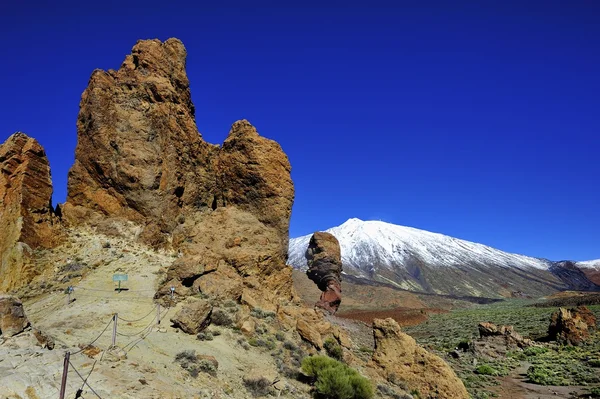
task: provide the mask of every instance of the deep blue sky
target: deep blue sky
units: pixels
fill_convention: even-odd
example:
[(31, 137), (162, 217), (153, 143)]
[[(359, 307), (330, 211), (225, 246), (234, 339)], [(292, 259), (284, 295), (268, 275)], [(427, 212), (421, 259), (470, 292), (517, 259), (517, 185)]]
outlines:
[(93, 69), (117, 68), (138, 38), (180, 38), (188, 48), (188, 70), (199, 129), (207, 141), (221, 144), (235, 119), (249, 119), (262, 135), (279, 141), (291, 160), (296, 191), (290, 234), (296, 236), (341, 224), (350, 217), (381, 220), (447, 234), (523, 254), (554, 259), (600, 259), (600, 150), (600, 1), (568, 1), (400, 1), (386, 5), (371, 1), (353, 5), (346, 1), (326, 6), (300, 2), (296, 7), (253, 2), (254, 7), (219, 2), (190, 5), (174, 2), (66, 2), (4, 1), (0, 3), (0, 32), (3, 39), (0, 66), (0, 142), (19, 129), (38, 139), (45, 147), (50, 159), (55, 187), (54, 202), (63, 202), (66, 196), (66, 176), (74, 156), (78, 102)]

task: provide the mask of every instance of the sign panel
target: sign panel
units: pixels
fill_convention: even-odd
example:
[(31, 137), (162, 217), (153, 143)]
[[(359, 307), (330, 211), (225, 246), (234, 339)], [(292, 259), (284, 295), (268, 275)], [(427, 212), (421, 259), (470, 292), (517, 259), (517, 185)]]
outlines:
[(114, 274), (113, 277), (113, 281), (127, 281), (128, 279), (128, 275), (126, 274)]

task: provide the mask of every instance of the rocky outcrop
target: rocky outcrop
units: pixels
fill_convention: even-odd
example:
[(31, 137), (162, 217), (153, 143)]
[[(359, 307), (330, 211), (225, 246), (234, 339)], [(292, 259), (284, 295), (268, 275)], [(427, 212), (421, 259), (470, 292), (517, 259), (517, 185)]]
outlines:
[(25, 314), (21, 301), (16, 297), (8, 295), (0, 295), (0, 334), (5, 337), (10, 337), (18, 334), (24, 331), (30, 324)]
[(117, 71), (94, 71), (81, 100), (78, 122), (78, 140), (75, 163), (69, 172), (68, 197), (62, 212), (69, 223), (100, 225), (107, 219), (125, 219), (144, 226), (138, 240), (154, 247), (173, 247), (183, 256), (170, 266), (157, 294), (158, 299), (170, 294), (170, 287), (176, 288), (175, 300), (200, 292), (213, 297), (240, 299), (244, 289), (259, 290), (257, 306), (274, 306), (278, 298), (292, 299), (291, 268), (286, 267), (289, 223), (294, 194), (288, 158), (277, 143), (261, 136), (247, 120), (234, 122), (222, 148), (205, 142), (197, 130), (189, 83), (185, 70), (186, 49), (178, 39), (169, 39), (163, 43), (157, 40), (139, 41)]
[(51, 204), (52, 188), (49, 163), (44, 150), (36, 140), (22, 133), (14, 133), (0, 148), (0, 223), (1, 227), (0, 232), (0, 291), (10, 291), (25, 285), (39, 272), (35, 267), (32, 258), (32, 249), (53, 247), (59, 240), (58, 220), (54, 216)]
[(478, 324), (478, 329), (480, 336), (480, 340), (492, 340), (499, 338), (508, 347), (516, 347), (523, 348), (532, 345), (533, 341), (523, 338), (519, 333), (515, 331), (513, 326), (508, 326), (502, 325), (498, 326), (489, 322), (484, 322)]
[(586, 341), (590, 338), (590, 331), (596, 330), (596, 318), (592, 312), (585, 306), (578, 306), (580, 307), (570, 309), (562, 308), (552, 314), (550, 324), (548, 330), (548, 339), (555, 340), (568, 345), (578, 345)]
[(409, 390), (419, 390), (420, 397), (427, 398), (456, 399), (469, 397), (464, 385), (447, 363), (439, 357), (428, 352), (417, 344), (413, 338), (401, 332), (400, 327), (393, 319), (389, 318), (384, 320), (380, 319), (373, 320), (373, 331), (375, 342), (375, 349), (370, 366), (375, 369), (389, 381), (398, 380), (404, 381)]
[(183, 208), (208, 209), (213, 202), (215, 194), (214, 157), (217, 147), (204, 142), (198, 132), (195, 121), (195, 110), (185, 69), (186, 50), (178, 39), (170, 39), (162, 43), (158, 40), (139, 40), (117, 71), (95, 70), (81, 99), (77, 123), (78, 137), (74, 164), (69, 173), (67, 203), (63, 211), (71, 223), (88, 222), (98, 216), (121, 217), (140, 222), (167, 232), (175, 228), (177, 218)]
[(332, 234), (324, 232), (315, 232), (311, 238), (305, 254), (308, 266), (307, 275), (319, 288), (323, 292), (319, 301), (314, 305), (321, 308), (332, 314), (336, 312), (340, 305), (341, 301), (341, 275), (342, 267), (340, 246), (338, 241)]
[(472, 349), (480, 356), (488, 358), (495, 358), (504, 357), (509, 350), (528, 347), (535, 344), (532, 340), (524, 338), (515, 330), (513, 326), (508, 326), (502, 325), (498, 326), (490, 322), (483, 322), (478, 324), (479, 338), (473, 342)]
[(182, 308), (176, 313), (174, 317), (170, 319), (173, 324), (188, 334), (197, 334), (209, 326), (211, 320), (212, 306), (207, 301), (199, 299), (188, 298), (185, 303), (183, 303)]

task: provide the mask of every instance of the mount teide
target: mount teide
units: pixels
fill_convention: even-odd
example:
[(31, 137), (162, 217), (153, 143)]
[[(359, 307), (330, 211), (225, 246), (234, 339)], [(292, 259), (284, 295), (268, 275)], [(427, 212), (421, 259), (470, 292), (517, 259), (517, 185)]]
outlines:
[[(463, 296), (505, 297), (520, 296), (541, 296), (564, 290), (600, 290), (595, 262), (553, 261), (504, 252), (488, 246), (418, 229), (376, 221), (364, 221), (354, 218), (341, 225), (326, 230), (340, 241), (344, 273), (361, 279), (390, 284), (396, 287), (412, 291)], [(299, 269), (306, 268), (305, 252), (311, 235), (290, 239), (288, 263)]]

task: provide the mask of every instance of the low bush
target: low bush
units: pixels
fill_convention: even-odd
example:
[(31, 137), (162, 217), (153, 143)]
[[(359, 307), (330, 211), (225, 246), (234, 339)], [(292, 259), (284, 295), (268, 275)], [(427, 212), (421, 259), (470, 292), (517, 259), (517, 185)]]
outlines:
[(476, 375), (477, 374), (484, 375), (489, 375), (494, 376), (498, 374), (497, 370), (496, 370), (492, 367), (489, 365), (484, 365), (486, 364), (478, 366), (475, 370)]
[(260, 319), (272, 319), (276, 316), (275, 312), (263, 310), (263, 309), (257, 307), (253, 309), (252, 308), (251, 315), (253, 316)]
[(336, 340), (332, 338), (327, 338), (324, 343), (324, 347), (328, 355), (333, 358), (341, 361), (343, 358), (343, 350), (342, 348)]
[(372, 385), (368, 379), (360, 375), (357, 371), (334, 359), (324, 356), (312, 356), (305, 358), (302, 362), (302, 369), (305, 374), (313, 378), (315, 387), (317, 394), (330, 399), (368, 399), (373, 398), (374, 392)]
[(230, 314), (224, 310), (219, 308), (214, 308), (211, 315), (211, 323), (215, 325), (220, 326), (228, 327), (234, 324), (234, 320)]
[(256, 377), (254, 378), (244, 378), (243, 380), (244, 384), (247, 389), (253, 396), (257, 397), (261, 397), (270, 395), (273, 391), (272, 383), (267, 378), (263, 377)]
[(203, 341), (208, 341), (213, 340), (213, 333), (209, 331), (205, 331), (207, 332), (201, 332), (197, 334), (197, 339)]
[(529, 367), (527, 371), (527, 377), (529, 381), (535, 384), (542, 385), (567, 385), (558, 377), (557, 377), (556, 373), (546, 367), (537, 365), (534, 365)]
[(193, 377), (196, 378), (199, 374), (199, 372), (204, 372), (213, 376), (216, 376), (217, 370), (217, 365), (210, 361), (206, 359), (199, 359), (194, 350), (186, 350), (176, 354), (175, 361)]
[(524, 355), (529, 357), (532, 356), (536, 356), (548, 352), (548, 349), (544, 347), (540, 347), (534, 346), (533, 347), (529, 347), (524, 350), (523, 353)]

